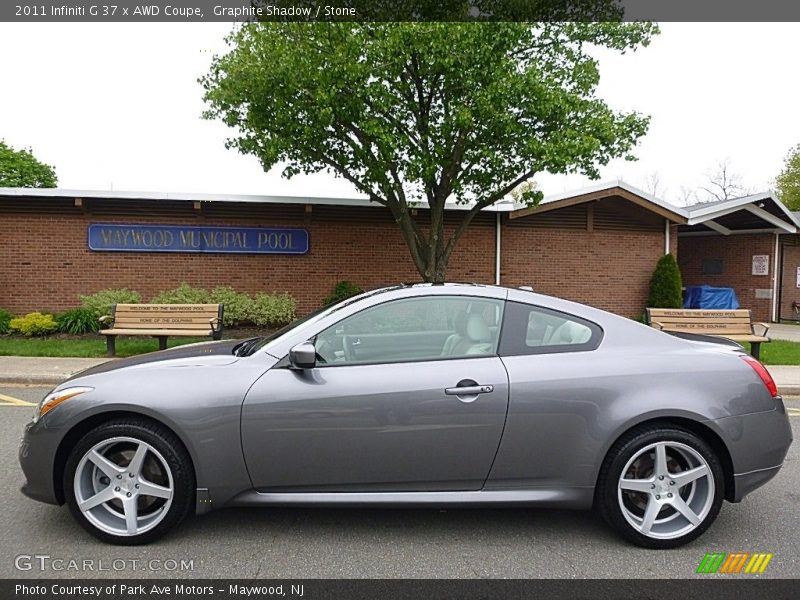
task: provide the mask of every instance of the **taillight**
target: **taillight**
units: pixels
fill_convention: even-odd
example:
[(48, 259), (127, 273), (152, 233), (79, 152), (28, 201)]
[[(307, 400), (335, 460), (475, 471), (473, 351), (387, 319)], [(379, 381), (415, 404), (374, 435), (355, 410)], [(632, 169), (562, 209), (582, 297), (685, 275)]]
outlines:
[(772, 397), (778, 397), (778, 392), (777, 387), (771, 375), (761, 362), (751, 356), (747, 355), (742, 357), (753, 369), (758, 375), (770, 393)]

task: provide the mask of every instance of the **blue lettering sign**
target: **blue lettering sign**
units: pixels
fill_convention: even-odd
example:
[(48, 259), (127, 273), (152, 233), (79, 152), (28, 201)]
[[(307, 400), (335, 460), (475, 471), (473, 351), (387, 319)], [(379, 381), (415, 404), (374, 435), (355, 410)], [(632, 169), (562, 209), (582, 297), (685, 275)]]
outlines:
[(94, 251), (137, 252), (183, 252), (208, 253), (300, 254), (306, 254), (309, 249), (309, 233), (306, 229), (292, 228), (218, 227), (212, 226), (173, 226), (155, 225), (91, 224), (88, 228), (88, 247)]

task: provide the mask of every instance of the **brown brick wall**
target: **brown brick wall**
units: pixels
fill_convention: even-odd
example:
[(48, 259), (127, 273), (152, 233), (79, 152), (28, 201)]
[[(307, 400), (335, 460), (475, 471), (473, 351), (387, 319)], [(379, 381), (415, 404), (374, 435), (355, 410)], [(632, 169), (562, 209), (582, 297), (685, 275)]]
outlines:
[[(662, 223), (660, 231), (653, 228), (643, 231), (631, 230), (607, 230), (597, 229), (593, 231), (525, 226), (511, 226), (504, 228), (501, 263), (501, 282), (508, 286), (531, 285), (535, 291), (584, 303), (629, 317), (641, 315), (644, 311), (651, 276), (657, 262), (665, 250), (664, 229)], [(677, 251), (676, 231), (673, 227), (671, 234), (671, 245), (673, 252)]]
[[(681, 236), (679, 243), (679, 259), (684, 285), (707, 285), (734, 288), (741, 307), (751, 309), (754, 320), (765, 321), (771, 320), (771, 299), (755, 298), (755, 289), (772, 289), (775, 265), (774, 256), (774, 234), (735, 235)], [(762, 276), (752, 276), (752, 255), (770, 255), (770, 275)], [(723, 273), (715, 275), (702, 274), (702, 264), (704, 259), (719, 259), (723, 259)]]
[[(123, 214), (124, 208), (85, 213), (74, 207), (43, 205), (39, 214), (0, 208), (0, 306), (17, 314), (33, 310), (58, 311), (77, 306), (79, 294), (87, 294), (109, 287), (127, 287), (141, 293), (146, 301), (158, 292), (185, 283), (208, 288), (225, 284), (246, 292), (289, 292), (298, 300), (298, 312), (302, 314), (317, 307), (336, 282), (347, 279), (369, 289), (392, 283), (420, 280), (401, 235), (386, 211), (380, 208), (351, 209), (316, 207), (311, 214), (304, 213), (302, 205), (285, 207), (253, 217), (231, 216), (232, 210), (218, 212), (217, 216), (195, 215), (190, 203), (161, 208), (163, 215)], [(87, 249), (87, 225), (99, 222), (250, 226), (286, 226), (307, 227), (310, 235), (310, 252), (306, 255), (260, 255), (94, 252)], [(486, 215), (467, 231), (452, 257), (449, 278), (458, 281), (494, 283), (494, 217)], [(246, 206), (238, 214), (246, 214)]]
[[(17, 314), (34, 310), (59, 311), (79, 305), (78, 295), (112, 287), (127, 287), (140, 292), (145, 300), (182, 282), (208, 288), (225, 284), (247, 293), (289, 291), (297, 300), (300, 315), (317, 307), (336, 282), (346, 279), (367, 288), (420, 279), (397, 227), (386, 210), (379, 208), (351, 208), (315, 206), (309, 214), (302, 205), (243, 205), (205, 204), (198, 212), (187, 202), (85, 201), (81, 209), (70, 200), (46, 200), (0, 201), (0, 306)], [(611, 213), (597, 212), (598, 228), (587, 232), (585, 207), (542, 219), (538, 215), (518, 220), (526, 225), (510, 225), (504, 216), (501, 283), (508, 286), (533, 285), (537, 291), (572, 299), (630, 316), (642, 313), (651, 272), (664, 249), (663, 219), (647, 217), (638, 227), (626, 209), (624, 223)], [(293, 226), (310, 230), (310, 253), (301, 256), (265, 255), (94, 252), (87, 249), (87, 226), (92, 223), (178, 224), (232, 226)], [(450, 280), (493, 284), (495, 263), (495, 214), (480, 215), (459, 243), (447, 272)], [(448, 217), (450, 231), (461, 214)], [(547, 224), (545, 228), (529, 227), (538, 220)], [(673, 227), (672, 244), (675, 250), (677, 237)]]

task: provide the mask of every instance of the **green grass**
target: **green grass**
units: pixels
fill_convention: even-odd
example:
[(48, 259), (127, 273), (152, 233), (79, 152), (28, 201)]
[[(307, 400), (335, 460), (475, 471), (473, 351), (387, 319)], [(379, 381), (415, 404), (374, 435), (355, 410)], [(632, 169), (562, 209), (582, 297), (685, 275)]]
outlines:
[[(761, 347), (760, 358), (763, 363), (767, 365), (793, 365), (800, 366), (800, 342), (796, 342), (781, 340), (774, 340), (768, 343), (762, 343)], [(745, 347), (750, 351), (750, 345), (745, 343)]]
[[(0, 336), (0, 356), (57, 357), (106, 357), (106, 343), (104, 339), (90, 337), (82, 338), (28, 338)], [(124, 337), (118, 337), (116, 343), (116, 356), (121, 357), (126, 357), (158, 350), (158, 340), (152, 338)], [(168, 338), (168, 347), (173, 347), (181, 345), (203, 341), (210, 341), (209, 337)]]

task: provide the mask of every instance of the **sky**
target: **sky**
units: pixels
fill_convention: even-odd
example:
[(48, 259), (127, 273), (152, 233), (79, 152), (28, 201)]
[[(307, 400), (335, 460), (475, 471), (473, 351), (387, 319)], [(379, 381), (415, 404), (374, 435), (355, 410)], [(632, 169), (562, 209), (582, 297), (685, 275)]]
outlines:
[[(1, 23), (0, 34), (0, 137), (13, 147), (32, 147), (37, 158), (56, 167), (60, 187), (74, 189), (350, 197), (357, 195), (349, 184), (326, 173), (283, 180), (277, 167), (266, 174), (256, 159), (224, 148), (230, 132), (222, 123), (200, 119), (204, 106), (198, 78), (207, 73), (213, 54), (225, 51), (224, 38), (233, 25), (221, 23), (151, 24), (33, 23)], [(601, 169), (601, 181), (620, 179), (680, 205), (685, 202), (686, 193), (707, 184), (707, 175), (725, 160), (751, 191), (769, 190), (789, 148), (800, 143), (799, 80), (795, 73), (796, 57), (800, 55), (800, 23), (757, 24), (737, 23), (709, 24), (665, 23), (650, 46), (624, 55), (608, 51), (597, 51), (602, 76), (597, 94), (616, 110), (637, 110), (652, 117), (649, 131), (636, 149), (637, 162), (615, 161)], [(535, 180), (545, 194), (560, 193), (593, 184), (586, 177), (541, 174)]]

